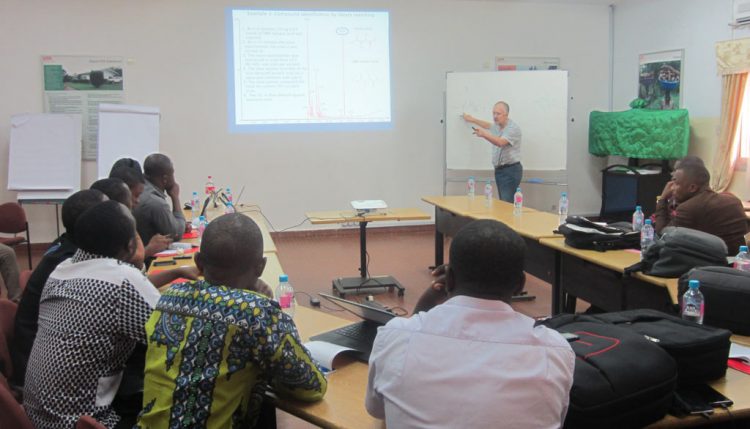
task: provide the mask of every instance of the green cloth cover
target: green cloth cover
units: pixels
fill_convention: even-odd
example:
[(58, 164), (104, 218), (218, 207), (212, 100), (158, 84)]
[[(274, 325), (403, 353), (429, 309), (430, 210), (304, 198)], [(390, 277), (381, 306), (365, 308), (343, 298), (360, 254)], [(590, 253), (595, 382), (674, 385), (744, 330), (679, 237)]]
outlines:
[(598, 156), (616, 155), (634, 158), (657, 159), (678, 159), (687, 155), (689, 140), (689, 124), (688, 111), (684, 109), (674, 110), (659, 110), (633, 109), (628, 111), (616, 112), (604, 112), (592, 111), (589, 120), (589, 153)]

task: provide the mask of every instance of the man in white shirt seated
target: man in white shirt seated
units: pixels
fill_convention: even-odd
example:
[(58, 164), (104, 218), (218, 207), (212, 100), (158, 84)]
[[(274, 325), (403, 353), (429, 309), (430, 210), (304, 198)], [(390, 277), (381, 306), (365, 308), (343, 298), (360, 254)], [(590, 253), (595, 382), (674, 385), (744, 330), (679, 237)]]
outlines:
[(423, 295), (412, 317), (394, 319), (379, 329), (370, 359), (366, 407), (371, 416), (385, 419), (388, 428), (479, 428), (492, 427), (515, 428), (559, 428), (564, 420), (573, 379), (574, 353), (565, 339), (557, 332), (544, 327), (534, 327), (534, 320), (513, 310), (509, 304), (512, 295), (522, 287), (525, 244), (515, 232), (502, 223), (490, 220), (479, 220), (471, 223), (460, 230), (451, 243), (449, 264), (445, 270), (445, 282), (435, 282)]

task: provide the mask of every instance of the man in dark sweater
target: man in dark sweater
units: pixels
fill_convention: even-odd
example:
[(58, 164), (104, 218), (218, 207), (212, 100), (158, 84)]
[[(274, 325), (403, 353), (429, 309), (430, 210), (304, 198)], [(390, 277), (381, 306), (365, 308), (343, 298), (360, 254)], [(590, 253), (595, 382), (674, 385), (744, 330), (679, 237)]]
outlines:
[(46, 282), (49, 276), (61, 262), (73, 256), (79, 247), (73, 242), (74, 225), (79, 216), (87, 209), (107, 199), (103, 193), (97, 190), (82, 190), (70, 196), (62, 206), (62, 219), (66, 232), (59, 237), (49, 248), (29, 278), (16, 313), (14, 328), (14, 337), (11, 352), (14, 369), (12, 380), (13, 384), (21, 387), (24, 383), (25, 374), (29, 355), (35, 339), (38, 327), (39, 301)]
[[(673, 174), (673, 180), (667, 184), (657, 203), (655, 217), (655, 229), (658, 234), (667, 226), (686, 227), (715, 235), (721, 238), (726, 244), (730, 255), (736, 254), (740, 245), (745, 245), (745, 236), (748, 228), (748, 219), (745, 213), (740, 200), (733, 195), (726, 193), (716, 193), (709, 188), (710, 174), (702, 163), (692, 162), (680, 162)], [(669, 210), (669, 199), (674, 199), (677, 205), (674, 211)]]

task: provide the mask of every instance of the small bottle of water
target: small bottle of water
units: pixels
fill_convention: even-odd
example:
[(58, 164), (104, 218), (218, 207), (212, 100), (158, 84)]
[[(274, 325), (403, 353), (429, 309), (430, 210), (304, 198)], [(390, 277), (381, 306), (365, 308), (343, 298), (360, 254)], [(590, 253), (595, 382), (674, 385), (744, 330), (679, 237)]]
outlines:
[(493, 197), (493, 187), (491, 181), (488, 179), (486, 182), (484, 189), (485, 200), (485, 204), (488, 208), (492, 205)]
[(521, 215), (523, 206), (523, 196), (522, 191), (520, 187), (518, 187), (514, 195), (513, 202), (514, 207), (513, 211), (514, 215), (518, 216)]
[(683, 296), (682, 302), (681, 315), (684, 320), (687, 320), (702, 324), (705, 310), (703, 294), (699, 291), (699, 280), (689, 280), (689, 288)]
[(632, 225), (633, 231), (641, 231), (642, 228), (644, 223), (644, 214), (640, 205), (637, 205), (632, 217)]
[(192, 193), (191, 204), (190, 202), (191, 212), (191, 218), (194, 219), (199, 215), (200, 211), (200, 200), (199, 200), (197, 191)]
[(568, 216), (569, 202), (568, 197), (566, 192), (562, 192), (561, 195), (558, 206), (559, 224), (564, 224)]
[(226, 189), (225, 196), (226, 194), (227, 203), (225, 209), (225, 214), (235, 213), (235, 209), (233, 205), (232, 193), (229, 187), (227, 187)]
[(654, 243), (654, 230), (651, 219), (646, 219), (644, 224), (641, 230), (640, 242), (641, 252), (641, 259), (643, 259), (643, 256), (648, 248)]
[(206, 217), (202, 215), (198, 217), (198, 228), (197, 226), (198, 233), (198, 237), (201, 238), (208, 224)]
[(293, 317), (295, 312), (296, 302), (294, 296), (294, 290), (288, 280), (288, 275), (284, 274), (279, 276), (279, 283), (275, 291), (275, 297), (281, 308), (281, 309), (291, 317)]
[(750, 272), (750, 256), (748, 253), (748, 246), (739, 246), (739, 252), (736, 257), (733, 267), (738, 270)]
[(467, 195), (472, 199), (475, 195), (475, 187), (476, 183), (475, 178), (474, 176), (470, 176), (467, 182)]
[(216, 189), (213, 181), (212, 176), (208, 176), (207, 183), (206, 181), (205, 188), (205, 195), (208, 196), (213, 195)]

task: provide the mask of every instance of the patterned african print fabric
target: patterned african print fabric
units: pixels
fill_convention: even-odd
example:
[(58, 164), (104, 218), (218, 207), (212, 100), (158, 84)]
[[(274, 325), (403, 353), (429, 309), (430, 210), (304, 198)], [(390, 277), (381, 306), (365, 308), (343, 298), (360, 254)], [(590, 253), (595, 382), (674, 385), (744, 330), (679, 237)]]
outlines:
[(145, 324), (159, 298), (159, 293), (140, 271), (127, 263), (94, 255), (79, 249), (71, 258), (59, 264), (47, 280), (40, 299), (38, 330), (30, 355), (25, 379), (24, 408), (37, 429), (73, 428), (79, 417), (84, 414), (93, 416), (109, 428), (113, 428), (120, 419), (110, 406), (120, 383), (125, 363), (137, 343), (146, 344)]
[(301, 343), (293, 320), (279, 308), (278, 303), (256, 292), (213, 285), (202, 280), (174, 285), (164, 292), (146, 326), (148, 337), (144, 391), (144, 407), (138, 421), (139, 428), (251, 428), (257, 419), (264, 393), (269, 387), (277, 394), (302, 400), (313, 401), (321, 399), (327, 387), (326, 379)]

